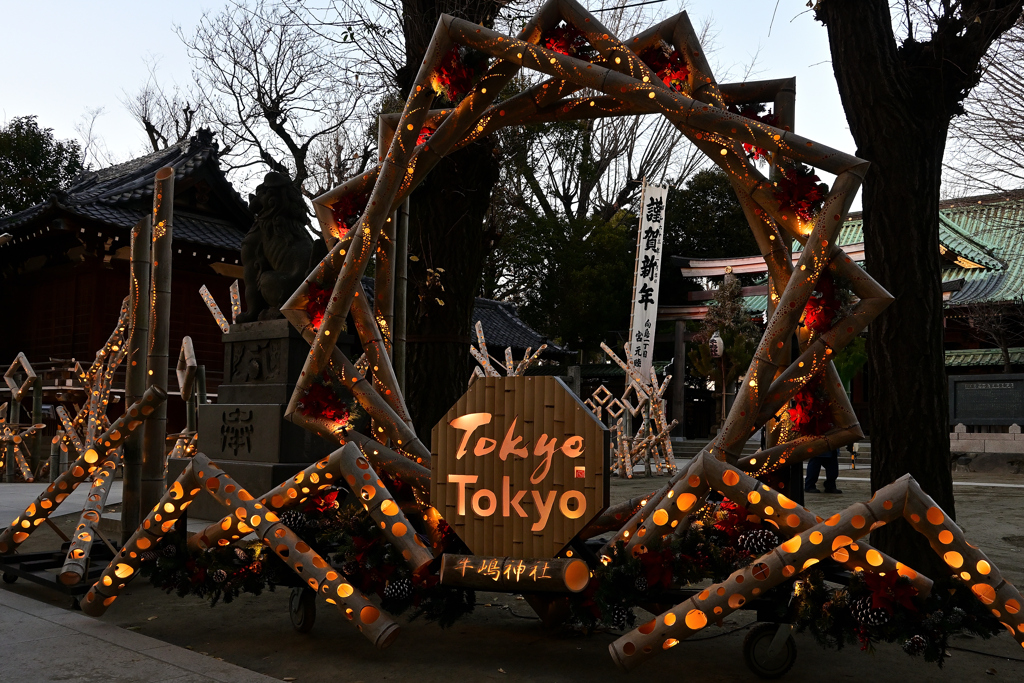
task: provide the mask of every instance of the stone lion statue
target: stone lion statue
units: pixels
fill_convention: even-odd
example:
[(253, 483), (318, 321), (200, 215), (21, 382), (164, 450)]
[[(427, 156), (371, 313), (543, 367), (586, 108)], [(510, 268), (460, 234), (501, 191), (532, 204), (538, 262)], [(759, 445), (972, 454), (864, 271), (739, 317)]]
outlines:
[(249, 199), (250, 208), (255, 216), (254, 225), (242, 240), (241, 255), (244, 272), (246, 311), (238, 315), (238, 323), (273, 319), (283, 317), (279, 309), (297, 288), (307, 274), (314, 243), (306, 228), (308, 224), (307, 210), (301, 194), (286, 175), (270, 171)]

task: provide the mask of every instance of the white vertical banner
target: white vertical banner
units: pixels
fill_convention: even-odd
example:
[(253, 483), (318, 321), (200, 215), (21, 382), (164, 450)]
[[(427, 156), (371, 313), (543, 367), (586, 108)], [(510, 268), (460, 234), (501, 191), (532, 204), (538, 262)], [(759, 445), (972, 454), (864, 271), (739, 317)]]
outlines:
[(628, 363), (644, 377), (648, 377), (653, 359), (654, 336), (657, 317), (661, 265), (663, 245), (665, 208), (667, 187), (648, 185), (645, 180), (641, 202), (631, 316)]

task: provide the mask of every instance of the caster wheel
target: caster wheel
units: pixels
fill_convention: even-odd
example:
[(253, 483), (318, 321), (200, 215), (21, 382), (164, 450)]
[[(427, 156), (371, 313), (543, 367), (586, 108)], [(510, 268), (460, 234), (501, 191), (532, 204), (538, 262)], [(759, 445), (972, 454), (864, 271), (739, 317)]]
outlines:
[(300, 633), (307, 633), (312, 629), (316, 616), (316, 593), (310, 589), (296, 587), (291, 590), (289, 602), (289, 612), (292, 624), (295, 630)]
[(4, 572), (2, 575), (3, 582), (9, 584), (14, 584), (18, 578), (17, 574), (10, 572)]
[[(762, 679), (778, 679), (787, 673), (795, 663), (797, 652), (796, 644), (790, 632), (791, 627), (787, 624), (761, 623), (754, 626), (745, 637), (743, 647), (745, 663), (750, 670)], [(782, 642), (778, 643), (773, 652), (771, 650), (777, 634), (783, 638)], [(779, 629), (784, 629), (787, 633), (779, 634)]]

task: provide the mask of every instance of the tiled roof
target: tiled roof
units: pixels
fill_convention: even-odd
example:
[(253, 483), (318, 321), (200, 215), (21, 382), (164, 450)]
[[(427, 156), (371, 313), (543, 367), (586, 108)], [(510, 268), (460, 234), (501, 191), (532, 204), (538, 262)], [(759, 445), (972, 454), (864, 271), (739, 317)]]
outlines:
[(519, 318), (514, 304), (477, 297), (475, 301), (472, 323), (481, 322), (487, 344), (501, 350), (509, 346), (516, 350), (524, 350), (531, 347), (534, 351), (543, 343), (549, 345), (544, 354), (568, 354), (568, 350), (559, 346), (530, 327)]
[[(945, 366), (950, 367), (969, 367), (992, 366), (1003, 366), (1002, 352), (998, 349), (969, 349), (967, 350), (946, 350), (945, 355)], [(1017, 365), (1024, 364), (1024, 347), (1013, 347), (1008, 349), (1012, 363)]]
[[(997, 195), (987, 195), (956, 200), (946, 200), (940, 203), (940, 245), (980, 267), (966, 267), (957, 263), (943, 269), (942, 278), (944, 284), (963, 281), (959, 289), (951, 293), (946, 305), (953, 306), (971, 303), (1007, 301), (1024, 295), (1024, 191)], [(859, 212), (844, 222), (837, 242), (843, 248), (864, 243), (863, 221)], [(744, 304), (749, 312), (764, 311), (767, 305), (767, 296), (745, 297)]]
[[(212, 178), (222, 180), (220, 191), (226, 193), (246, 213), (245, 204), (220, 172), (216, 160), (217, 146), (210, 131), (200, 130), (193, 138), (121, 164), (78, 175), (66, 190), (55, 194), (47, 201), (0, 220), (0, 231), (11, 231), (47, 213), (64, 212), (128, 229), (146, 215), (145, 207), (150, 204), (155, 173), (165, 166), (174, 167), (178, 182), (190, 176), (206, 163), (211, 162), (217, 169)], [(175, 238), (198, 244), (238, 250), (245, 232), (228, 222), (207, 216), (200, 216), (176, 210), (174, 217)]]

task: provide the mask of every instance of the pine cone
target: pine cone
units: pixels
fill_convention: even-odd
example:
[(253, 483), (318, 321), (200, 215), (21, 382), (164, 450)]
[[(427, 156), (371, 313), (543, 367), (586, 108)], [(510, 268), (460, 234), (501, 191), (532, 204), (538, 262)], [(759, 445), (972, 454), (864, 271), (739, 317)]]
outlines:
[(407, 599), (411, 596), (413, 589), (412, 582), (407, 578), (401, 578), (387, 583), (384, 592), (384, 598), (388, 600), (403, 601)]
[(158, 555), (154, 550), (148, 550), (141, 553), (140, 558), (143, 562), (152, 562), (157, 559)]
[(308, 521), (305, 515), (299, 510), (293, 509), (285, 512), (280, 515), (280, 522), (297, 534), (307, 527)]
[(210, 574), (213, 581), (218, 584), (222, 583), (226, 581), (228, 576), (226, 571), (222, 569), (218, 569)]
[(173, 558), (177, 553), (177, 549), (176, 545), (172, 544), (167, 544), (161, 549), (161, 553), (164, 557), (169, 558)]
[(921, 635), (915, 635), (905, 641), (902, 646), (904, 651), (911, 656), (919, 656), (924, 652), (928, 644), (926, 638)]
[(866, 626), (873, 627), (881, 626), (885, 624), (889, 621), (890, 617), (889, 613), (884, 609), (874, 609), (872, 606), (872, 598), (868, 596), (857, 600), (851, 604), (851, 613), (858, 622)]
[(252, 562), (247, 569), (255, 575), (258, 575), (262, 573), (262, 563), (259, 560)]
[(613, 609), (611, 622), (613, 627), (617, 630), (624, 630), (626, 626), (628, 611), (624, 606), (618, 606)]
[(756, 556), (764, 555), (779, 545), (780, 541), (778, 536), (773, 532), (767, 529), (757, 529), (745, 533), (739, 536), (738, 541), (738, 545), (748, 552)]
[(649, 586), (646, 577), (640, 575), (635, 581), (635, 589), (639, 592), (646, 592)]
[(250, 560), (249, 556), (245, 549), (237, 546), (233, 548), (235, 557), (237, 561), (243, 564), (248, 564)]

